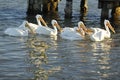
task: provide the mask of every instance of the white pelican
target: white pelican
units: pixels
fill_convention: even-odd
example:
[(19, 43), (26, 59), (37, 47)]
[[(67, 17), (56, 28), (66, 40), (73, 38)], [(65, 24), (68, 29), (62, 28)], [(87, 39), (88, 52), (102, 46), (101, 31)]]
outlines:
[(47, 27), (43, 27), (39, 26), (36, 30), (36, 33), (39, 34), (47, 35), (52, 36), (56, 36), (58, 32), (56, 27), (60, 26), (59, 25), (57, 21), (56, 20), (52, 20), (51, 23), (53, 27), (54, 28)]
[(109, 28), (115, 33), (115, 32), (114, 28), (113, 28), (108, 20), (104, 20), (105, 29), (97, 28), (89, 28), (89, 29), (85, 27), (84, 22), (83, 25), (84, 25), (83, 28), (88, 35), (89, 35), (91, 40), (94, 41), (102, 41), (106, 38), (110, 38), (111, 36), (111, 34)]
[(75, 28), (66, 27), (62, 29), (60, 27), (59, 30), (61, 29), (60, 34), (60, 35), (63, 39), (74, 40), (80, 40), (84, 38), (85, 33), (81, 27), (81, 22), (78, 22), (78, 27), (73, 27)]
[[(29, 27), (31, 27), (31, 28), (35, 33), (37, 29), (39, 27), (48, 27), (46, 23), (42, 17), (41, 15), (37, 14), (36, 17), (37, 23), (39, 24), (29, 23)], [(42, 22), (42, 23), (41, 24), (41, 22)], [(42, 26), (42, 24), (43, 24), (43, 25)]]
[(93, 28), (92, 31), (93, 29), (93, 33), (92, 33), (89, 35), (91, 40), (94, 41), (103, 41), (105, 39), (104, 34), (104, 33), (100, 31), (96, 31), (98, 30)]
[(19, 27), (15, 28), (8, 28), (3, 32), (6, 34), (12, 36), (28, 36), (29, 30), (31, 31), (29, 32), (34, 32), (30, 30), (33, 30), (31, 29), (27, 26), (26, 26), (28, 23), (28, 21), (23, 21), (23, 22)]
[[(37, 14), (36, 17), (38, 25), (44, 27), (48, 27), (46, 23), (42, 17), (41, 15)], [(41, 24), (41, 22), (42, 22), (42, 23)], [(43, 25), (42, 26), (42, 24), (43, 24)]]
[[(109, 20), (104, 20), (104, 26), (105, 26), (105, 29), (100, 29), (100, 28), (97, 28), (97, 30), (99, 32), (99, 31), (103, 33), (105, 38), (110, 38), (111, 36), (110, 30), (112, 30), (114, 34), (115, 32), (114, 28), (111, 25), (109, 21)], [(111, 29), (109, 30), (109, 29)]]

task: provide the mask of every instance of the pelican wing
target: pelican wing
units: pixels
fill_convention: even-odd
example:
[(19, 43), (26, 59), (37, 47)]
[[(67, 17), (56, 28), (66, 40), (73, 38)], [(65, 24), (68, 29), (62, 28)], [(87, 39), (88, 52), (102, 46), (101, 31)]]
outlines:
[(4, 33), (11, 36), (28, 36), (28, 31), (26, 30), (21, 29), (17, 28), (9, 28), (5, 30)]

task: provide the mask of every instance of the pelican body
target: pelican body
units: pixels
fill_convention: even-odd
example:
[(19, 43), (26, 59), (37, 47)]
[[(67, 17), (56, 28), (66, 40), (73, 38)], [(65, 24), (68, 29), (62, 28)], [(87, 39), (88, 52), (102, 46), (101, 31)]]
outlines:
[(100, 31), (97, 31), (97, 29), (93, 29), (95, 28), (92, 29), (94, 33), (93, 32), (90, 36), (90, 39), (93, 41), (102, 41), (106, 38), (103, 36), (105, 34)]
[[(110, 31), (111, 29), (114, 34), (115, 32), (115, 31), (113, 27), (111, 25), (109, 21), (110, 20), (104, 20), (105, 29), (98, 29), (99, 31), (103, 33), (105, 38), (110, 38), (111, 37), (111, 33)], [(109, 29), (110, 29), (110, 30), (109, 31)]]
[[(110, 20), (104, 20), (105, 29), (97, 28), (91, 28), (89, 29), (84, 26), (84, 30), (87, 30), (85, 32), (89, 35), (91, 40), (94, 41), (102, 41), (107, 38), (110, 38), (111, 36), (111, 35), (110, 31), (111, 29), (115, 34), (115, 31), (113, 27), (111, 25), (109, 21)], [(84, 24), (84, 23), (83, 22), (83, 24)], [(110, 27), (110, 30), (109, 29)]]
[(36, 33), (39, 34), (47, 35), (52, 36), (57, 36), (58, 32), (57, 30), (57, 26), (59, 26), (58, 22), (56, 20), (52, 20), (51, 23), (53, 27), (53, 28), (48, 27), (44, 27), (40, 26), (36, 29)]
[(63, 39), (72, 40), (80, 40), (84, 38), (84, 34), (85, 34), (82, 28), (81, 27), (81, 23), (79, 21), (78, 26), (79, 27), (69, 28), (71, 27), (66, 27), (62, 29), (60, 30), (62, 30), (60, 34), (60, 35)]
[[(47, 27), (47, 25), (45, 21), (44, 20), (41, 15), (37, 14), (36, 16), (37, 24), (31, 23), (29, 23), (28, 27), (29, 25), (29, 29), (30, 27), (34, 33), (38, 33), (35, 31), (40, 27)], [(42, 24), (43, 24), (43, 25), (42, 26)]]
[(25, 26), (27, 22), (28, 21), (24, 21), (19, 27), (15, 28), (8, 28), (3, 32), (6, 34), (12, 36), (28, 36), (28, 31), (30, 30), (26, 27)]

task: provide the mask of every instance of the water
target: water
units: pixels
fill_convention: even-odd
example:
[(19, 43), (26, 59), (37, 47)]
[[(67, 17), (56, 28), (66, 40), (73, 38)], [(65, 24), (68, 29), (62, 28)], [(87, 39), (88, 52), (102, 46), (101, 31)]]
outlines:
[[(4, 34), (4, 30), (9, 27), (18, 27), (27, 16), (26, 14), (27, 8), (27, 1), (23, 0), (11, 0), (13, 1), (5, 0), (0, 0), (0, 80), (114, 80), (119, 80), (120, 68), (120, 43), (120, 32), (119, 28), (116, 28), (116, 34), (112, 34), (112, 38), (101, 42), (93, 42), (89, 40), (74, 41), (64, 40), (59, 37), (56, 40), (47, 36), (35, 36), (31, 35), (27, 37), (12, 37)], [(73, 18), (71, 20), (67, 19), (64, 19), (64, 12), (63, 8), (65, 7), (65, 3), (64, 0), (60, 1), (59, 9), (59, 13), (56, 18), (56, 15), (51, 17), (57, 19), (61, 26), (66, 27), (64, 26), (69, 26), (71, 27), (76, 26), (78, 21), (80, 20), (79, 9), (79, 0), (75, 0), (74, 2), (73, 15), (72, 13)], [(89, 0), (89, 10), (88, 14), (85, 18), (85, 24), (90, 26), (88, 27), (100, 27), (100, 9), (97, 9), (97, 0)], [(46, 21), (50, 23), (51, 18), (45, 17)]]

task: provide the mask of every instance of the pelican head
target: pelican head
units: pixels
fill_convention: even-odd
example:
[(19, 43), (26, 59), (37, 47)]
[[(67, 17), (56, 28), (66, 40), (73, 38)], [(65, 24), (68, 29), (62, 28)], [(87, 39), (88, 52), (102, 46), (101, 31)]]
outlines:
[(60, 32), (62, 32), (62, 29), (56, 20), (52, 20), (51, 23), (52, 25), (57, 27)]
[(87, 34), (89, 35), (94, 32), (90, 29), (86, 27), (82, 21), (81, 21), (79, 22), (78, 23), (78, 27), (82, 28), (82, 30)]
[(57, 21), (56, 20), (52, 20), (51, 23), (54, 27), (57, 23)]
[(24, 20), (20, 26), (18, 27), (20, 28), (24, 28), (22, 29), (26, 28), (25, 24), (29, 21)]
[(76, 31), (80, 33), (83, 38), (85, 35), (84, 27), (81, 26), (83, 26), (83, 22), (81, 21), (79, 22), (78, 23), (78, 27)]
[(109, 20), (104, 20), (104, 25), (111, 29), (113, 32), (114, 34), (115, 32), (115, 31), (111, 24), (110, 24)]
[(47, 25), (43, 18), (42, 19), (42, 15), (38, 14), (37, 13), (36, 18), (38, 22), (39, 26), (41, 26), (40, 20), (42, 22), (44, 26), (48, 26)]
[(25, 21), (23, 22), (26, 28), (27, 27), (29, 26), (28, 21)]
[(42, 16), (38, 14), (36, 15), (36, 19), (42, 18)]
[(85, 31), (87, 31), (87, 29), (83, 22), (81, 21), (79, 22), (78, 23), (79, 28), (80, 27)]
[(29, 22), (28, 21), (24, 21), (24, 24), (26, 28), (31, 32), (29, 33), (35, 34), (34, 30), (33, 30), (29, 24)]

